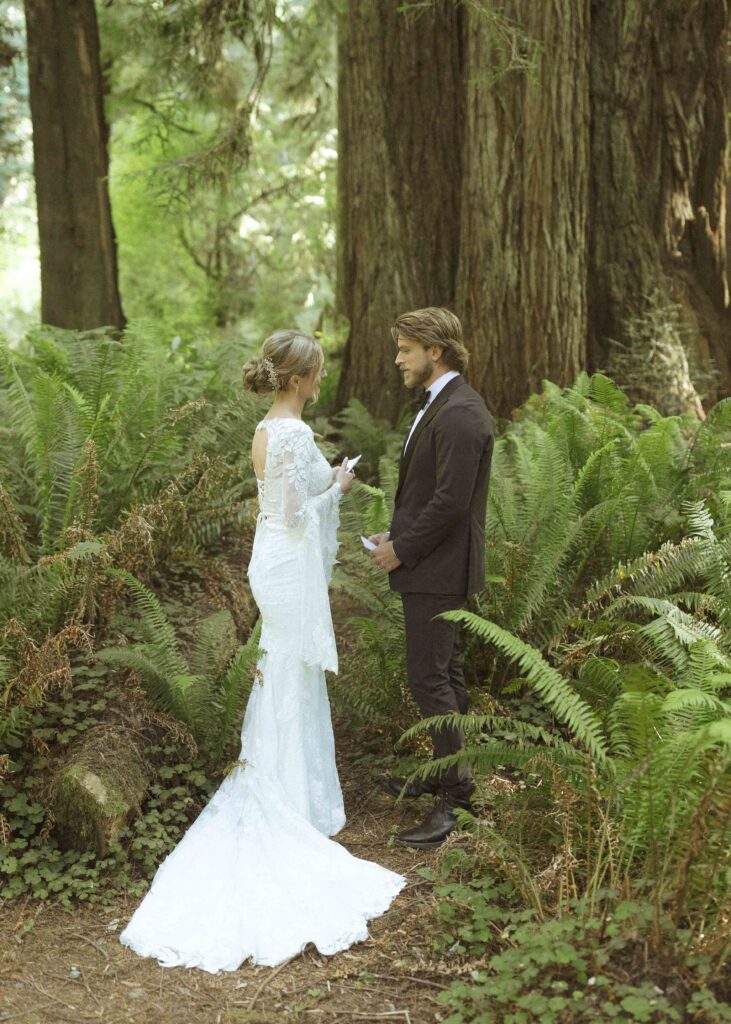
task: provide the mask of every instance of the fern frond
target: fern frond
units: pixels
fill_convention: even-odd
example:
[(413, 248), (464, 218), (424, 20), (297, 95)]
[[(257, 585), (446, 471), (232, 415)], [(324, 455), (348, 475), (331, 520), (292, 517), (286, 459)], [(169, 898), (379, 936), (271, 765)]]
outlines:
[(243, 705), (250, 689), (251, 675), (260, 653), (259, 646), (261, 631), (260, 617), (245, 644), (240, 647), (231, 660), (215, 691), (216, 727), (213, 742), (213, 748), (216, 755), (220, 756), (230, 741), (235, 730), (240, 724)]
[(460, 622), (483, 639), (496, 645), (511, 661), (519, 664), (527, 681), (541, 698), (552, 710), (558, 719), (566, 725), (597, 761), (604, 762), (608, 752), (605, 738), (602, 733), (601, 727), (592, 709), (581, 699), (568, 681), (544, 659), (540, 652), (495, 624), (466, 611), (444, 612), (443, 617), (451, 621)]
[(210, 680), (217, 679), (230, 660), (232, 651), (236, 644), (235, 625), (231, 614), (226, 608), (210, 615), (203, 620), (198, 628), (198, 634), (189, 659), (192, 672), (197, 675)]
[(189, 669), (180, 653), (176, 633), (156, 596), (132, 574), (124, 570), (108, 568), (104, 571), (112, 577), (122, 581), (130, 592), (142, 622), (148, 641), (155, 644), (165, 655), (166, 664), (176, 675), (185, 676)]

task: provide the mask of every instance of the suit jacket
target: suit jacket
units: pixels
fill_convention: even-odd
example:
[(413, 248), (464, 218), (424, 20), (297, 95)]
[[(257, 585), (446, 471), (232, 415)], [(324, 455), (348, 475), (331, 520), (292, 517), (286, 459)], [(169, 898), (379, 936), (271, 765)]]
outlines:
[(395, 591), (468, 595), (484, 588), (484, 535), (487, 497), (494, 439), (491, 419), (482, 397), (459, 375), (447, 383), (427, 409), (418, 424), (400, 461), (399, 478), (390, 533), (396, 555), (403, 564), (389, 574), (391, 588)]

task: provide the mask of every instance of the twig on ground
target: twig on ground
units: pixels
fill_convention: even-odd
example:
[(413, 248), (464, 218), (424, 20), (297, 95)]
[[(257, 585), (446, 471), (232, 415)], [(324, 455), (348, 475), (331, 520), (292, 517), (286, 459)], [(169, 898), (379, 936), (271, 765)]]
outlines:
[(91, 945), (95, 948), (107, 959), (109, 959), (109, 955), (105, 949), (100, 945), (92, 939), (80, 933), (72, 933), (72, 936), (83, 940)]
[(371, 1020), (387, 1018), (402, 1017), (406, 1022), (406, 1024), (412, 1024), (408, 1010), (395, 1010), (378, 1013), (362, 1013), (354, 1011), (350, 1012), (350, 1016), (355, 1017), (360, 1019)]
[(80, 965), (79, 970), (81, 977), (83, 983), (89, 995), (96, 1004), (101, 1007), (101, 1003), (97, 996), (93, 992), (88, 983), (83, 969)]
[(425, 979), (418, 978), (410, 975), (397, 976), (377, 974), (375, 974), (371, 977), (382, 979), (392, 980), (401, 982), (408, 981), (437, 988), (441, 990), (446, 990), (449, 986), (444, 985)]
[(77, 1008), (74, 1005), (67, 1002), (63, 999), (47, 991), (34, 980), (31, 976), (30, 981), (34, 988), (47, 998), (52, 1000), (56, 1003), (59, 1003), (74, 1012), (77, 1012)]
[(292, 960), (296, 957), (291, 957), (280, 965), (270, 974), (263, 980), (254, 993), (248, 1005), (248, 1010), (252, 1010), (260, 994), (264, 989), (283, 968), (293, 961)]
[(21, 1017), (47, 1008), (56, 1004), (52, 1002), (47, 1002), (49, 1003), (40, 1004), (22, 1010), (18, 1010), (7, 1013), (0, 1016), (0, 1024), (4, 1024), (4, 1022), (12, 1019)]

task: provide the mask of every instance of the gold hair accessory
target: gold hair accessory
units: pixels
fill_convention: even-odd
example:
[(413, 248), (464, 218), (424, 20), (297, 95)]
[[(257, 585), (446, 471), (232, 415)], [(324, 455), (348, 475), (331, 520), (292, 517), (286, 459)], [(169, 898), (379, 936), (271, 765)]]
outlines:
[(267, 357), (263, 357), (262, 362), (270, 383), (276, 391), (279, 387), (279, 383), (276, 371), (273, 362)]

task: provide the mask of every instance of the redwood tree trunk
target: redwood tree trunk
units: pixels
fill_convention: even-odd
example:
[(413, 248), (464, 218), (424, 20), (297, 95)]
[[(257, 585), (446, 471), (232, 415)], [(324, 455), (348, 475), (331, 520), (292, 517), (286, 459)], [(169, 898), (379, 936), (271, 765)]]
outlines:
[[(694, 333), (701, 364), (714, 359), (723, 376), (721, 394), (731, 388), (725, 214), (727, 111), (724, 90), (730, 0), (550, 0), (476, 0), (461, 4), (440, 0), (416, 8), (422, 15), (410, 21), (395, 0), (351, 1), (341, 27), (338, 296), (351, 327), (338, 396), (343, 403), (353, 394), (378, 413), (394, 416), (405, 397), (396, 387), (388, 325), (395, 313), (422, 305), (450, 305), (463, 320), (471, 359), (470, 378), (497, 414), (507, 415), (546, 379), (569, 385), (580, 370), (605, 365), (610, 339), (632, 340), (627, 318), (646, 315), (649, 295), (678, 304)], [(529, 39), (540, 43), (534, 77), (518, 69)], [(512, 65), (493, 82), (508, 52)], [(674, 342), (684, 364), (682, 341), (676, 331)], [(504, 31), (508, 16), (516, 31)]]
[(461, 214), (461, 237), (456, 312), (462, 317), (471, 354), (470, 379), (496, 413), (507, 414), (538, 388), (544, 377), (566, 386), (584, 366), (587, 327), (586, 246), (588, 198), (589, 45), (588, 0), (555, 0), (549, 4), (529, 0), (511, 0), (501, 9), (541, 46), (534, 77), (519, 70), (509, 70), (493, 85), (485, 78), (492, 67), (500, 67), (491, 21), (475, 7), (470, 12), (466, 62), (469, 73)]
[(586, 331), (586, 233), (588, 174), (588, 0), (536, 4), (528, 0), (514, 0), (503, 10), (544, 47), (534, 84), (516, 69), (491, 85), (488, 76), (505, 59), (496, 52), (493, 20), (479, 6), (437, 1), (416, 19), (407, 19), (393, 0), (364, 4), (352, 0), (341, 27), (339, 102), (340, 115), (338, 307), (351, 324), (338, 397), (343, 403), (354, 394), (376, 412), (394, 417), (405, 398), (392, 367), (393, 347), (387, 328), (396, 313), (426, 305), (449, 305), (463, 319), (471, 360), (469, 376), (496, 412), (507, 413), (539, 385), (543, 377), (569, 384), (584, 363)]
[(459, 244), (462, 165), (461, 158), (464, 103), (463, 40), (464, 9), (450, 0), (435, 0), (432, 7), (415, 16), (399, 12), (396, 0), (351, 0), (341, 19), (339, 29), (338, 300), (338, 309), (350, 323), (338, 399), (344, 404), (351, 395), (361, 399), (374, 413), (394, 418), (408, 395), (394, 366), (395, 350), (389, 329), (398, 313), (429, 305), (453, 305)]
[(589, 283), (591, 316), (590, 355), (593, 366), (601, 366), (607, 355), (607, 339), (627, 340), (626, 319), (645, 310), (650, 295), (681, 305), (686, 323), (693, 327), (701, 363), (712, 356), (722, 375), (722, 392), (727, 393), (731, 384), (725, 226), (727, 119), (725, 91), (729, 9), (728, 0), (592, 0), (591, 250)]
[(107, 183), (108, 168), (107, 129), (104, 117), (98, 30), (93, 0), (25, 0), (30, 93), (41, 262), (42, 322), (66, 328), (84, 330), (108, 325), (121, 330), (124, 323), (118, 289), (116, 248)]

